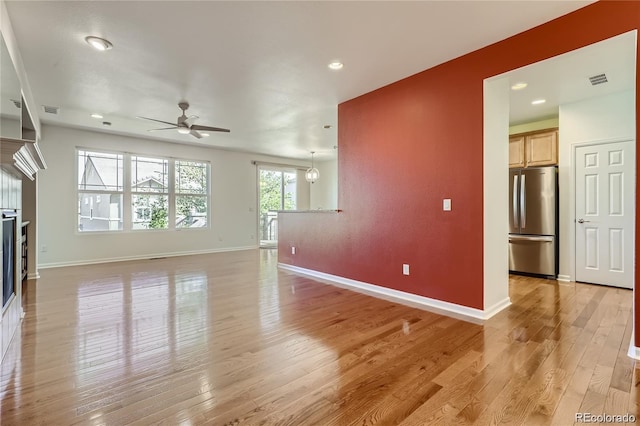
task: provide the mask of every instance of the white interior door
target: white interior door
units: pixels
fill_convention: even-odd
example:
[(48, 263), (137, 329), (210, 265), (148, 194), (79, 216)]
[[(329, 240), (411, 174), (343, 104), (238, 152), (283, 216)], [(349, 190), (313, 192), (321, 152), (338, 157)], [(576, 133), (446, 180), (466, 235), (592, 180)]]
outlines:
[(634, 229), (635, 205), (634, 201), (635, 145), (634, 141), (627, 141), (576, 147), (575, 163), (576, 253), (576, 281), (608, 285), (626, 288), (633, 288)]

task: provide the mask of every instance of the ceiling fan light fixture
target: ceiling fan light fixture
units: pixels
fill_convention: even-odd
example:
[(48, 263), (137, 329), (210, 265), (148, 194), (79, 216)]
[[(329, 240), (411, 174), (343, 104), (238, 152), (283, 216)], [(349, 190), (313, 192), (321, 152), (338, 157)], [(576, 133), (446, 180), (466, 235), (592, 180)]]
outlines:
[(200, 132), (200, 135), (203, 137), (209, 137), (210, 135), (209, 133), (205, 132)]
[(178, 127), (177, 129), (178, 133), (183, 134), (188, 134), (192, 131), (187, 127)]
[(310, 183), (312, 184), (319, 179), (319, 171), (318, 169), (314, 167), (314, 162), (313, 160), (315, 152), (311, 150), (311, 167), (305, 171), (305, 180)]
[(96, 50), (100, 51), (104, 51), (109, 50), (113, 47), (113, 44), (108, 40), (99, 37), (93, 36), (88, 36), (84, 39), (88, 44)]

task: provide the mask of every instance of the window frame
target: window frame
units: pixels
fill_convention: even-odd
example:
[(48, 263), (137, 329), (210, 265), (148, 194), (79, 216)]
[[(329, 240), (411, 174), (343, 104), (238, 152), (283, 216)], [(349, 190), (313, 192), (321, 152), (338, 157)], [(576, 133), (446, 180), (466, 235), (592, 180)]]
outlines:
[[(76, 195), (75, 204), (76, 217), (75, 222), (75, 235), (153, 232), (182, 231), (210, 231), (212, 227), (211, 221), (212, 217), (211, 206), (212, 195), (211, 178), (211, 162), (207, 160), (201, 160), (189, 158), (178, 158), (153, 154), (137, 153), (105, 149), (76, 146), (74, 153), (75, 169), (74, 182)], [(119, 155), (122, 159), (122, 191), (88, 191), (80, 188), (80, 179), (79, 160), (80, 152), (89, 152), (99, 154)], [(116, 193), (122, 196), (122, 206), (121, 229), (113, 230), (86, 231), (80, 230), (80, 212), (78, 207), (80, 193), (102, 192), (100, 195)], [(133, 229), (133, 196), (140, 195), (163, 195), (167, 196), (168, 223), (166, 228)], [(131, 179), (133, 172), (133, 157), (140, 157), (167, 161), (167, 192), (142, 192), (133, 190)], [(178, 196), (200, 196), (206, 198), (206, 226), (198, 227), (176, 227), (176, 200)], [(205, 178), (206, 188), (203, 194), (182, 193), (176, 193), (176, 166), (177, 162), (187, 162), (205, 164)]]
[[(83, 147), (76, 147), (74, 159), (74, 186), (76, 195), (75, 198), (75, 205), (74, 209), (76, 213), (75, 226), (75, 233), (83, 235), (109, 233), (107, 234), (121, 233), (126, 230), (125, 224), (126, 220), (125, 216), (125, 207), (126, 203), (125, 196), (125, 169), (126, 157), (124, 153), (111, 150), (106, 150)], [(121, 190), (111, 190), (89, 189), (85, 187), (81, 189), (80, 174), (80, 152), (112, 155), (120, 157), (120, 162), (122, 163)], [(120, 222), (122, 225), (120, 229), (108, 230), (80, 230), (81, 220), (81, 209), (82, 207), (80, 199), (81, 194), (98, 194), (102, 200), (102, 195), (107, 195), (110, 197), (114, 194), (119, 194), (121, 198), (122, 208)], [(118, 186), (118, 182), (116, 182), (116, 189)]]
[[(148, 231), (164, 231), (170, 229), (170, 220), (171, 214), (169, 206), (171, 186), (169, 181), (171, 174), (171, 158), (160, 156), (154, 156), (133, 154), (129, 153), (128, 155), (129, 173), (129, 179), (126, 181), (129, 188), (128, 204), (130, 209), (129, 219), (131, 232)], [(166, 177), (167, 181), (165, 191), (161, 192), (155, 192), (151, 191), (147, 192), (143, 191), (134, 191), (132, 181), (133, 173), (133, 165), (134, 157), (165, 161), (167, 166)], [(134, 208), (134, 197), (139, 195), (161, 196), (166, 195), (167, 211), (167, 226), (164, 228), (134, 228), (134, 223), (136, 223), (133, 218)]]
[[(173, 161), (173, 166), (171, 169), (173, 172), (171, 183), (173, 186), (171, 206), (174, 210), (174, 214), (172, 217), (172, 224), (175, 229), (179, 231), (187, 231), (201, 229), (210, 229), (211, 227), (211, 165), (209, 161), (187, 159), (181, 158), (175, 158)], [(177, 198), (179, 196), (196, 197), (205, 197), (207, 205), (206, 220), (206, 226), (202, 227), (176, 227), (177, 214), (176, 210)], [(205, 179), (206, 189), (204, 194), (187, 193), (183, 192), (178, 193), (175, 187), (177, 175), (178, 177), (176, 163), (179, 162), (203, 163), (205, 166)]]

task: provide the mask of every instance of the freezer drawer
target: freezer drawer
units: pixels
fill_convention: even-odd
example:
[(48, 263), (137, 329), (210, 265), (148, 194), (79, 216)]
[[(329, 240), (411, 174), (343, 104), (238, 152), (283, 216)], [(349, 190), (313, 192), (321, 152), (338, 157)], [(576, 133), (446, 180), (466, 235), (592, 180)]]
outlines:
[(551, 236), (537, 236), (509, 235), (509, 271), (537, 274), (551, 276), (556, 276), (556, 268), (555, 237)]

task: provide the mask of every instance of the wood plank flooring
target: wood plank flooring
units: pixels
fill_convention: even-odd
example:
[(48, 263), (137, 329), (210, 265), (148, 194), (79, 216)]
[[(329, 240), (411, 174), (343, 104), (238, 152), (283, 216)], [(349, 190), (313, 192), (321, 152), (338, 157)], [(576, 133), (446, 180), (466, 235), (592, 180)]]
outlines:
[(122, 425), (126, 424), (297, 425), (496, 425), (573, 425), (577, 412), (638, 415), (640, 371), (626, 355), (632, 332), (632, 291), (619, 289), (514, 276), (509, 280), (512, 306), (481, 325), (385, 301), (278, 270), (275, 250), (251, 250), (247, 251), (44, 270), (39, 280), (28, 282), (24, 296), (26, 317), (0, 369), (0, 424), (5, 425)]

